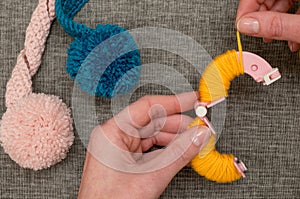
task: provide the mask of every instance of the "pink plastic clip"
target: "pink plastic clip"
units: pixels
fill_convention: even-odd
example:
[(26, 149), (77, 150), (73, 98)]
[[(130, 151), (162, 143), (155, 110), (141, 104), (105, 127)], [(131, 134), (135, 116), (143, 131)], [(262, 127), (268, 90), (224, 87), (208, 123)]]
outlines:
[(207, 112), (207, 108), (210, 108), (215, 105), (225, 100), (225, 97), (224, 97), (212, 102), (204, 102), (196, 101), (195, 105), (194, 106), (195, 112), (198, 117), (205, 123), (212, 132), (212, 133), (216, 135), (216, 133), (212, 125), (206, 116)]
[(246, 177), (244, 173), (246, 170), (247, 172), (247, 168), (244, 163), (238, 160), (239, 159), (235, 157), (234, 160), (234, 164), (239, 173), (241, 174), (244, 179)]
[[(264, 85), (268, 85), (276, 81), (281, 78), (280, 71), (279, 73), (278, 68), (272, 68), (270, 64), (258, 55), (248, 52), (243, 52), (243, 56), (244, 72), (249, 75), (257, 82), (263, 82)], [(237, 52), (238, 58), (239, 56), (239, 52)]]

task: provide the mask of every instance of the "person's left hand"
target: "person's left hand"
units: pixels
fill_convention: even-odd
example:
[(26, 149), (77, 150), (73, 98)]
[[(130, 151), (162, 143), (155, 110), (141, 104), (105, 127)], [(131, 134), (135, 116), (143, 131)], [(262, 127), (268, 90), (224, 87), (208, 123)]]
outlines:
[[(193, 120), (189, 117), (179, 113), (192, 109), (195, 101), (198, 97), (196, 92), (191, 92), (178, 95), (168, 96), (150, 96), (144, 97), (129, 106), (105, 123), (95, 128), (91, 136), (86, 158), (79, 194), (79, 198), (158, 198), (165, 189), (173, 177), (185, 166), (192, 160), (208, 141), (211, 134), (208, 128), (203, 126), (194, 127), (186, 130), (186, 126)], [(166, 146), (165, 148), (146, 153), (153, 145)]]

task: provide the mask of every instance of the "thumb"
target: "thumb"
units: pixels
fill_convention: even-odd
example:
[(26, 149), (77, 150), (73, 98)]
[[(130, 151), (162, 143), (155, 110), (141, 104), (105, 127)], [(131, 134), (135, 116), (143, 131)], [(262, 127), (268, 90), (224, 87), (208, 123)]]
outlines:
[(205, 126), (197, 126), (191, 128), (187, 130), (181, 134), (172, 142), (168, 146), (160, 155), (159, 159), (172, 159), (175, 161), (170, 162), (170, 164), (161, 171), (163, 176), (170, 179), (174, 177), (177, 173), (191, 161), (208, 142), (211, 135), (211, 131)]
[(281, 13), (269, 11), (262, 11), (260, 12), (255, 12), (249, 13), (240, 18), (237, 23), (237, 29), (242, 33), (253, 36), (273, 39), (280, 40), (286, 40), (295, 42), (300, 43), (300, 15)]

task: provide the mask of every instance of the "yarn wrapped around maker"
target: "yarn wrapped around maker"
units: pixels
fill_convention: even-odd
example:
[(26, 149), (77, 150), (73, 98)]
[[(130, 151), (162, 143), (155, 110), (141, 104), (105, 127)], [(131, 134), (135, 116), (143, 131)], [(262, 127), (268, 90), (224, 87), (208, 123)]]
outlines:
[[(199, 86), (200, 100), (202, 102), (210, 102), (228, 96), (228, 91), (230, 87), (230, 82), (236, 77), (244, 73), (244, 67), (239, 63), (236, 51), (234, 50), (230, 50), (223, 54), (218, 56), (208, 65), (203, 74), (200, 80)], [(234, 162), (234, 156), (231, 154), (222, 154), (218, 152), (215, 148), (216, 140), (216, 135), (212, 135), (208, 143), (191, 162), (192, 168), (200, 175), (210, 180), (222, 183), (231, 182), (239, 179), (243, 176), (239, 172), (235, 167)], [(188, 128), (195, 126), (201, 125), (205, 125), (203, 121), (198, 117), (189, 124)]]
[(256, 82), (260, 82), (265, 85), (269, 85), (281, 78), (278, 68), (272, 68), (272, 66), (262, 58), (250, 52), (243, 52), (242, 49), (239, 32), (237, 32), (237, 37), (239, 52), (238, 54), (235, 50), (230, 50), (223, 54), (216, 57), (206, 68), (200, 80), (199, 88), (200, 98), (195, 105), (195, 110), (198, 117), (193, 120), (189, 125), (188, 128), (199, 125), (206, 125), (212, 130), (213, 134), (208, 143), (191, 162), (192, 168), (199, 174), (210, 180), (222, 183), (231, 182), (239, 179), (246, 176), (243, 172), (247, 170), (246, 166), (231, 154), (220, 154), (215, 148), (216, 141), (219, 136), (206, 116), (207, 110), (205, 109), (213, 106), (227, 97), (231, 81), (236, 77), (242, 74), (249, 74)]
[(138, 48), (133, 38), (125, 28), (110, 24), (103, 25), (99, 24), (95, 29), (90, 28), (83, 24), (78, 23), (72, 20), (76, 14), (84, 5), (89, 0), (56, 0), (56, 8), (55, 6), (58, 21), (67, 33), (75, 39), (69, 46), (68, 51), (68, 56), (66, 70), (70, 77), (75, 80), (79, 87), (84, 91), (91, 95), (109, 97), (113, 97), (116, 95), (128, 93), (133, 90), (139, 81), (141, 63)]
[(24, 168), (29, 168), (35, 170), (39, 170), (50, 167), (65, 158), (74, 140), (72, 121), (70, 114), (70, 109), (56, 96), (39, 93), (37, 94), (32, 92), (32, 78), (40, 67), (42, 55), (44, 51), (47, 38), (50, 30), (51, 24), (55, 17), (54, 0), (40, 0), (39, 3), (32, 16), (31, 21), (27, 29), (24, 48), (19, 54), (16, 65), (8, 82), (6, 88), (6, 105), (7, 109), (2, 118), (0, 125), (0, 141), (4, 150), (10, 157), (14, 161)]

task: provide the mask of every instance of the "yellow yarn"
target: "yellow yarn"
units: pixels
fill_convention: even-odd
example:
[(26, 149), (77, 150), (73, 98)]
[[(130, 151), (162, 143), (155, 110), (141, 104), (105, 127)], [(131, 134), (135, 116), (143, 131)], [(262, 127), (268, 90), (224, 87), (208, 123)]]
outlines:
[[(237, 35), (238, 39), (240, 54), (240, 62), (235, 50), (231, 50), (217, 57), (209, 64), (204, 72), (202, 77), (200, 80), (199, 90), (200, 94), (200, 101), (205, 102), (209, 102), (228, 96), (228, 91), (230, 87), (230, 83), (235, 77), (239, 75), (244, 74), (244, 69), (242, 61), (241, 47), (239, 35)], [(191, 165), (194, 170), (199, 174), (210, 180), (222, 183), (231, 182), (238, 179), (242, 177), (234, 165), (234, 156), (231, 154), (221, 154), (215, 149), (216, 137), (212, 136), (207, 144), (195, 158), (191, 161)], [(188, 128), (198, 125), (204, 125), (204, 122), (200, 118), (196, 118), (189, 124)]]
[[(203, 158), (195, 158), (191, 161), (191, 165), (194, 170), (199, 174), (210, 180), (215, 181), (220, 183), (224, 183), (231, 182), (237, 180), (241, 178), (241, 174), (238, 172), (233, 163), (235, 157), (231, 154), (221, 154), (217, 151), (214, 149)], [(213, 139), (212, 143), (215, 140)]]
[(216, 57), (207, 67), (204, 72), (200, 81), (199, 87), (200, 97), (201, 102), (208, 102), (217, 100), (223, 97), (228, 97), (228, 91), (230, 87), (230, 83), (235, 77), (239, 75), (244, 74), (244, 69), (239, 63), (237, 55), (235, 50), (230, 50), (225, 53)]
[(240, 36), (240, 34), (238, 30), (236, 33), (238, 45), (239, 56), (240, 56), (239, 62), (242, 68), (244, 68), (243, 60), (242, 47)]

